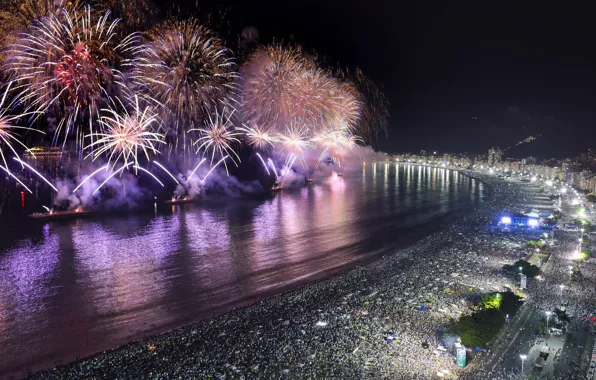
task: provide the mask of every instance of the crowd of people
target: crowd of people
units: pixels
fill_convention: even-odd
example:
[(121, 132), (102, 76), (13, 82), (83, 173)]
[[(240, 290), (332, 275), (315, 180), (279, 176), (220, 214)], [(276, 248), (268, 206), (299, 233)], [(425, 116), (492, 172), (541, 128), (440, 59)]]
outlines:
[[(70, 378), (302, 378), (374, 378), (413, 379), (450, 378), (454, 376), (475, 378), (476, 371), (489, 371), (481, 366), (461, 370), (455, 366), (453, 346), (457, 338), (446, 331), (451, 319), (472, 312), (474, 304), (483, 294), (503, 290), (506, 285), (516, 288), (520, 280), (502, 267), (528, 256), (527, 240), (540, 238), (542, 231), (520, 229), (505, 231), (495, 224), (501, 214), (531, 207), (552, 210), (553, 204), (546, 194), (537, 192), (538, 185), (507, 181), (475, 173), (467, 173), (489, 186), (490, 194), (482, 204), (444, 229), (411, 246), (343, 274), (217, 317), (152, 337), (34, 376), (39, 379)], [(540, 282), (530, 281), (528, 292), (529, 307), (552, 308), (546, 299), (559, 291), (553, 279), (567, 274), (568, 266), (561, 263), (567, 258), (555, 256), (549, 277)], [(578, 301), (577, 313), (587, 313), (594, 305), (589, 293), (581, 291), (579, 287), (568, 287), (564, 296)], [(508, 378), (520, 372), (499, 368), (489, 378)], [(480, 357), (491, 355), (485, 351)], [(586, 276), (585, 281), (595, 280)]]
[[(469, 378), (483, 377), (493, 379), (519, 379), (521, 366), (516, 368), (500, 365), (504, 362), (515, 360), (517, 365), (521, 364), (520, 354), (525, 354), (527, 359), (524, 375), (539, 374), (541, 379), (585, 379), (589, 356), (589, 348), (593, 343), (592, 331), (594, 324), (590, 319), (596, 308), (596, 301), (591, 293), (596, 286), (596, 273), (592, 264), (587, 264), (577, 260), (579, 251), (592, 250), (593, 236), (585, 233), (557, 228), (554, 231), (556, 244), (548, 249), (550, 254), (546, 263), (542, 268), (539, 280), (528, 283), (528, 299), (527, 306), (533, 313), (534, 318), (529, 318), (525, 328), (531, 329), (530, 339), (514, 341), (515, 345), (508, 353), (508, 358), (496, 357), (483, 361), (483, 366), (470, 374)], [(562, 226), (573, 223), (576, 213), (572, 197), (566, 196), (560, 204), (564, 215), (557, 225)], [(545, 324), (548, 317), (551, 327), (562, 328), (570, 333), (570, 338), (560, 334), (552, 335), (549, 331), (539, 330), (539, 323)], [(550, 354), (549, 364), (534, 368), (534, 361), (545, 348)], [(509, 331), (505, 337), (505, 344), (511, 341), (515, 331)], [(580, 238), (587, 244), (580, 248)], [(584, 339), (576, 340), (578, 336)], [(558, 314), (563, 314), (560, 319)]]

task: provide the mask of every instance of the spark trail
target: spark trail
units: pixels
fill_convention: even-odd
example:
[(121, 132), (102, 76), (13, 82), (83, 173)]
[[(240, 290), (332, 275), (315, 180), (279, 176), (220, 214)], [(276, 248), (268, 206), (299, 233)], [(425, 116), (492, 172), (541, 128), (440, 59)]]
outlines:
[(33, 192), (22, 182), (15, 176), (6, 168), (0, 165), (0, 168), (6, 172), (7, 174), (13, 178), (30, 193), (33, 194)]
[(13, 157), (14, 159), (31, 170), (33, 172), (36, 174), (43, 180), (51, 187), (57, 192), (58, 192), (58, 189), (48, 180), (40, 173), (31, 166), (17, 157)]
[(157, 161), (153, 161), (154, 165), (155, 164), (168, 174), (177, 184), (180, 184), (178, 180), (163, 166), (158, 162)]
[(273, 162), (270, 157), (268, 160), (268, 162), (272, 168), (275, 174), (277, 180), (279, 177), (277, 171)]
[(257, 152), (256, 154), (259, 158), (268, 174), (269, 175), (271, 174), (265, 162), (259, 153)]
[(206, 161), (206, 158), (203, 158), (198, 164), (187, 179), (186, 184), (188, 184), (188, 183), (195, 173), (197, 169), (201, 166), (204, 161)]
[(164, 187), (164, 184), (152, 173), (148, 170), (144, 168), (137, 165), (137, 166), (134, 167), (135, 169), (140, 170), (148, 174), (163, 187)]
[(120, 172), (127, 168), (128, 166), (132, 165), (132, 162), (128, 162), (130, 163), (125, 164), (120, 168), (116, 171), (111, 174), (106, 180), (103, 181), (93, 193), (92, 195), (95, 195), (108, 181)]
[(205, 181), (217, 166), (226, 160), (226, 159), (230, 157), (227, 155), (224, 157), (213, 166), (206, 175), (203, 179), (203, 181)]
[(87, 177), (74, 189), (72, 193), (74, 193), (85, 183), (91, 178), (102, 170), (107, 170), (109, 166), (110, 165), (106, 165), (96, 170)]

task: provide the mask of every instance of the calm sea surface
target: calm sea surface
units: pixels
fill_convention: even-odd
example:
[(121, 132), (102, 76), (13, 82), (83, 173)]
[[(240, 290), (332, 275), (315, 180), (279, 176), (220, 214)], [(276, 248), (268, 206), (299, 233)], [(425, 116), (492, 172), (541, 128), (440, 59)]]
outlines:
[(0, 244), (0, 376), (23, 375), (22, 369), (41, 369), (117, 346), (145, 335), (160, 332), (205, 318), (324, 277), (418, 240), (481, 202), (484, 190), (482, 184), (459, 173), (444, 169), (379, 164), (366, 166), (361, 172), (313, 183), (304, 188), (283, 191), (263, 200), (229, 199), (210, 199), (199, 204), (169, 207), (124, 215), (102, 215), (77, 220), (43, 223), (14, 220), (2, 223)]

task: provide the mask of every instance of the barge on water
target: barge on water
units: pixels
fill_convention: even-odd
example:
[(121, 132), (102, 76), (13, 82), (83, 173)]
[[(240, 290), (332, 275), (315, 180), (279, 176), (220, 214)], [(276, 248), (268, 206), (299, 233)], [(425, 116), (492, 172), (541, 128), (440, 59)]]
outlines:
[(199, 202), (195, 199), (190, 197), (187, 197), (183, 198), (173, 198), (169, 200), (164, 201), (164, 204), (169, 205), (185, 204), (190, 203), (194, 203)]
[(51, 211), (43, 213), (34, 213), (29, 215), (30, 218), (36, 220), (52, 220), (61, 219), (76, 218), (90, 215), (94, 213), (93, 211), (85, 211), (79, 208), (74, 210), (64, 211)]

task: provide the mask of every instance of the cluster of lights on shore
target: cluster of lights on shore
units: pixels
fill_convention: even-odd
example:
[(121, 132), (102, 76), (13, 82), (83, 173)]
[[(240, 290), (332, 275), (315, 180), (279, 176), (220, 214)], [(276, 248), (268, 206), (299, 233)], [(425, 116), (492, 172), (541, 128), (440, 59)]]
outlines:
[[(586, 228), (581, 227), (579, 230), (581, 234), (577, 240), (579, 244), (577, 251), (574, 252), (571, 258), (573, 260), (577, 260), (582, 258), (581, 250), (581, 246)], [(577, 190), (570, 188), (574, 195), (569, 202), (570, 205), (577, 206), (582, 204), (581, 196)], [(585, 224), (586, 211), (584, 206), (582, 205), (575, 216), (582, 219), (581, 220), (582, 225)], [(569, 185), (558, 183), (559, 188), (557, 190), (557, 194), (564, 194), (568, 192)], [(520, 354), (519, 356), (521, 360), (521, 373), (523, 377), (525, 361), (529, 358), (527, 354)], [(545, 314), (547, 334), (550, 334), (549, 323), (550, 318), (553, 313), (550, 311), (546, 311)], [(565, 285), (563, 284), (558, 284), (559, 291), (559, 295), (562, 299)], [(502, 217), (501, 222), (505, 224), (511, 224), (511, 217)], [(545, 185), (549, 187), (555, 186), (555, 181), (549, 180), (545, 180)], [(574, 271), (573, 266), (568, 266), (569, 271), (569, 275), (573, 275)], [(544, 239), (548, 239), (549, 234), (545, 233), (543, 235)], [(542, 276), (537, 276), (537, 280), (542, 280)], [(554, 239), (554, 231), (550, 236)], [(536, 252), (539, 253), (540, 249), (536, 248)], [(558, 200), (560, 208), (561, 198)], [(522, 269), (520, 266), (520, 274)]]
[[(577, 206), (582, 204), (581, 196), (578, 191), (568, 185), (556, 180), (546, 179), (543, 183), (548, 187), (557, 187), (557, 194), (567, 194), (570, 188), (574, 195), (569, 202), (573, 206)], [(522, 178), (528, 178), (531, 182), (535, 182), (540, 179), (544, 179), (542, 176), (526, 171), (518, 172), (489, 167), (485, 167), (479, 164), (478, 168), (487, 171), (492, 174), (501, 172), (519, 176)], [(445, 162), (439, 164), (428, 161), (419, 161), (408, 159), (401, 161), (397, 158), (396, 162), (411, 165), (420, 165), (438, 167), (436, 166), (446, 167)], [(578, 239), (579, 246), (570, 259), (574, 260), (582, 259), (581, 246), (585, 229), (583, 227), (579, 229), (581, 235)], [(586, 213), (585, 206), (582, 205), (575, 216), (582, 219), (580, 223), (585, 224), (584, 218), (586, 217)], [(528, 358), (528, 354), (520, 354), (521, 364), (521, 372), (523, 376), (525, 362)], [(500, 222), (505, 225), (509, 225), (513, 223), (511, 216), (502, 216)], [(539, 223), (538, 219), (529, 218), (528, 222), (528, 226), (532, 228), (538, 227)], [(552, 316), (552, 311), (545, 311), (547, 334), (550, 330), (548, 325), (551, 314)], [(558, 285), (559, 291), (559, 296), (563, 298), (563, 292), (565, 288), (564, 284)], [(550, 237), (554, 240), (554, 232), (550, 234), (543, 233), (544, 241)], [(448, 375), (447, 371), (437, 373), (437, 377), (444, 377)], [(569, 274), (573, 276), (573, 266), (569, 266)], [(558, 201), (558, 207), (554, 210), (560, 210), (561, 198)], [(542, 276), (537, 276), (536, 280), (543, 280)], [(540, 249), (536, 247), (536, 252), (539, 253)], [(518, 268), (521, 274), (522, 267)]]

